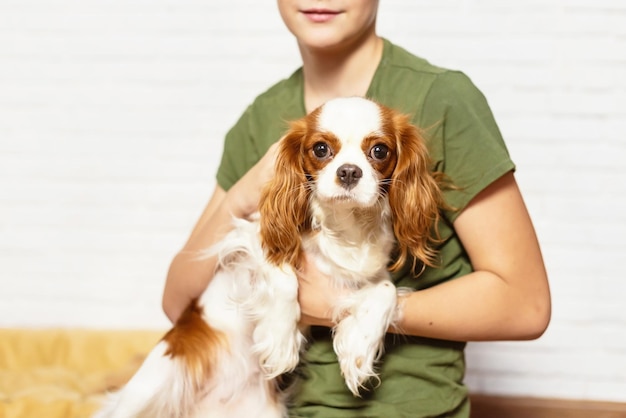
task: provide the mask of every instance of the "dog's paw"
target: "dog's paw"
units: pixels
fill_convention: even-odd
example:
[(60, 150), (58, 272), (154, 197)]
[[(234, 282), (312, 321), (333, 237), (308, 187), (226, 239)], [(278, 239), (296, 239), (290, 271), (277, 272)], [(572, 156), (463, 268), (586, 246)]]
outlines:
[(365, 382), (376, 375), (374, 368), (374, 363), (380, 351), (381, 339), (377, 332), (369, 332), (373, 330), (360, 329), (362, 324), (359, 324), (355, 315), (348, 315), (335, 327), (334, 345), (334, 349), (337, 355), (341, 371), (347, 386), (354, 396), (360, 396), (359, 392)]
[(287, 266), (280, 268), (267, 266), (267, 270), (259, 276), (264, 279), (259, 281), (255, 290), (256, 302), (248, 307), (247, 312), (254, 323), (254, 328), (252, 332), (252, 349), (259, 362), (259, 366), (267, 379), (272, 379), (283, 373), (293, 371), (298, 364), (300, 351), (304, 339), (298, 328), (298, 324), (300, 317), (300, 309), (297, 298), (298, 294), (298, 283), (295, 273), (291, 267)]
[(374, 365), (383, 353), (384, 347), (384, 337), (395, 315), (397, 299), (395, 287), (387, 280), (372, 287), (361, 289), (351, 296), (342, 309), (346, 314), (339, 322), (335, 328), (333, 343), (334, 347), (346, 385), (355, 396), (360, 396), (359, 391), (367, 380), (378, 377)]
[(267, 379), (272, 379), (282, 374), (290, 372), (294, 370), (299, 362), (300, 351), (305, 338), (294, 323), (292, 328), (278, 325), (280, 323), (274, 323), (272, 328), (260, 326), (255, 329), (253, 350), (258, 356), (261, 369)]

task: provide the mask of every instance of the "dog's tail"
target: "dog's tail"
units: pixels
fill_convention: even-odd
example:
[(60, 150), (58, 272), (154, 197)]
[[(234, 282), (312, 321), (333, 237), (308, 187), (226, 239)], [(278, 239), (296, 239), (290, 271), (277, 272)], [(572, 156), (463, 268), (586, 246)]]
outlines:
[(121, 391), (112, 395), (107, 404), (94, 418), (171, 418), (191, 415), (206, 382), (218, 363), (220, 353), (228, 350), (227, 338), (223, 333), (211, 327), (203, 320), (201, 307), (194, 301), (188, 306), (175, 325), (152, 350), (138, 371)]

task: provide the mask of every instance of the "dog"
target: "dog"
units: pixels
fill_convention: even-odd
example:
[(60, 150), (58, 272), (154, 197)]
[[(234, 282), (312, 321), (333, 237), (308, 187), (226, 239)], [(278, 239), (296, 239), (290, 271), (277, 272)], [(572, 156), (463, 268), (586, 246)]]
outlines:
[(435, 264), (435, 231), (443, 201), (437, 178), (431, 173), (427, 147), (417, 128), (411, 124), (408, 117), (369, 99), (349, 97), (330, 100), (303, 118), (292, 122), (286, 134), (280, 141), (274, 176), (262, 192), (258, 215), (248, 219), (233, 219), (234, 227), (209, 253), (218, 257), (218, 266), (213, 279), (200, 299), (191, 303), (174, 326), (152, 350), (138, 371), (96, 416), (100, 418), (159, 417), (248, 417), (279, 418), (287, 416), (286, 396), (278, 387), (278, 377), (296, 369), (306, 338), (298, 325), (300, 315), (297, 274), (306, 257), (341, 290), (333, 310), (333, 344), (347, 388), (357, 397), (368, 379), (377, 377), (375, 367), (382, 354), (384, 335), (400, 318), (399, 300), (401, 292), (390, 280), (390, 273), (413, 261), (413, 267)]

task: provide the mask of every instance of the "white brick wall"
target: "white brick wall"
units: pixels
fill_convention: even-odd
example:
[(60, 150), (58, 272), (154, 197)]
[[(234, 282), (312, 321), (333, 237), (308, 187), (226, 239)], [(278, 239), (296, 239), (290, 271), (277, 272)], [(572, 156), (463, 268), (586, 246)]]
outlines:
[[(224, 134), (255, 95), (295, 68), (299, 61), (294, 42), (282, 25), (273, 0), (237, 0), (222, 2), (189, 0), (4, 0), (0, 5), (0, 326), (134, 327), (167, 327), (159, 302), (169, 260), (185, 239), (210, 193)], [(383, 0), (380, 7), (379, 33), (439, 65), (465, 70), (486, 94), (518, 166), (517, 175), (539, 234), (550, 275), (554, 302), (553, 322), (547, 334), (537, 342), (469, 344), (467, 381), (474, 390), (495, 393), (626, 401), (626, 276), (621, 260), (626, 254), (626, 68), (626, 3), (622, 0), (533, 0), (455, 0)]]

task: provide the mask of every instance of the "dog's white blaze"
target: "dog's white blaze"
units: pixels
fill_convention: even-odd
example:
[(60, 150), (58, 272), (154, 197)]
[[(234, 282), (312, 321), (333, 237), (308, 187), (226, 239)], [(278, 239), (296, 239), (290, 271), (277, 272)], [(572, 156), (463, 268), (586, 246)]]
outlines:
[(331, 132), (341, 140), (343, 144), (348, 144), (356, 142), (359, 146), (361, 141), (364, 137), (381, 130), (381, 117), (379, 107), (374, 103), (363, 98), (357, 97), (335, 99), (328, 102), (323, 106), (318, 119), (319, 130)]

